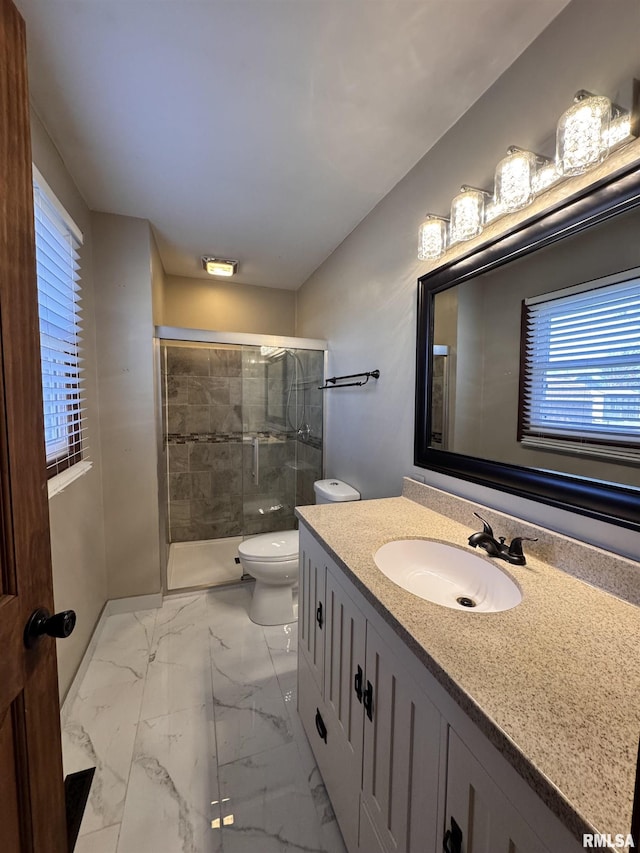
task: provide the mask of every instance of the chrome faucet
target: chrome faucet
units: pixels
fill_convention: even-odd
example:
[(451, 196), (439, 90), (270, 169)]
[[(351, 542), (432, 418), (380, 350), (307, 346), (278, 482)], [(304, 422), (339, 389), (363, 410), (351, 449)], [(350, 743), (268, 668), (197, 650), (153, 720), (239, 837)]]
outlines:
[(503, 559), (514, 565), (525, 565), (526, 561), (522, 548), (522, 541), (537, 541), (537, 538), (523, 537), (515, 537), (508, 546), (504, 537), (500, 537), (496, 540), (491, 527), (487, 521), (481, 517), (477, 512), (473, 514), (483, 522), (483, 530), (471, 535), (468, 540), (468, 544), (473, 547), (481, 547), (492, 557)]

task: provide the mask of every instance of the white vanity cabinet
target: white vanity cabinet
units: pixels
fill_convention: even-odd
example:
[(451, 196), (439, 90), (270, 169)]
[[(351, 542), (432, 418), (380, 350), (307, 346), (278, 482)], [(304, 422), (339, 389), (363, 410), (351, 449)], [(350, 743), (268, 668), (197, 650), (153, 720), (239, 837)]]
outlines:
[[(439, 765), (444, 742), (440, 715), (353, 601), (348, 580), (303, 526), (300, 530), (301, 563), (300, 606), (299, 711), (348, 849), (365, 853), (386, 853), (434, 850), (436, 845)], [(321, 603), (323, 618), (312, 626), (311, 617)], [(319, 672), (319, 660), (325, 663), (322, 677)], [(317, 650), (324, 639), (324, 652)]]
[(453, 819), (462, 833), (462, 853), (472, 849), (474, 853), (550, 853), (527, 823), (456, 733), (450, 727), (448, 749), (446, 810), (445, 827), (451, 832)]
[(504, 759), (347, 577), (302, 523), (300, 527), (301, 562), (300, 566), (298, 710), (350, 853), (440, 853), (453, 819), (463, 835), (459, 847), (451, 837), (446, 843), (450, 853), (576, 853), (584, 848)]

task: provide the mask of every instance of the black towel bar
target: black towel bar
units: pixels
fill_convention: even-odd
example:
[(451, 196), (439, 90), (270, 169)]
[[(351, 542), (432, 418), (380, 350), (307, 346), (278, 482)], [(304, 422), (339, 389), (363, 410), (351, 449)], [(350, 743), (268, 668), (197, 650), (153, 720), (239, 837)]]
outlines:
[[(334, 377), (327, 379), (323, 386), (319, 386), (319, 390), (323, 390), (329, 388), (349, 387), (366, 385), (370, 378), (378, 379), (380, 375), (380, 370), (376, 370), (348, 375)], [(350, 379), (354, 379), (359, 377), (364, 377), (363, 381), (349, 382), (343, 382), (343, 380)]]

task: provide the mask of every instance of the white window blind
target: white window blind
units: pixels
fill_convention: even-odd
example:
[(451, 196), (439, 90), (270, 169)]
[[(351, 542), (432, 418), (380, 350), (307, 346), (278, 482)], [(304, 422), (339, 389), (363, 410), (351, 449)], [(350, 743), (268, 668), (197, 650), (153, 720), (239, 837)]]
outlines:
[(640, 270), (633, 270), (593, 282), (524, 301), (524, 361), (521, 380), (519, 437), (522, 442), (552, 448), (574, 442), (574, 450), (617, 458), (640, 459)]
[(82, 242), (82, 234), (34, 167), (34, 200), (37, 277), (47, 473), (52, 477), (82, 460), (87, 449), (84, 445), (84, 409), (81, 349), (81, 319), (78, 250)]

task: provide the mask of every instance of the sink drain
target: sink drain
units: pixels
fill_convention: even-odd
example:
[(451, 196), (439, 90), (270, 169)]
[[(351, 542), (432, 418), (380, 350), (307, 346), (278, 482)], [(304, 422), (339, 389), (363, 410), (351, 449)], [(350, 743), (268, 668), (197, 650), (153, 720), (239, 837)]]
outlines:
[(459, 596), (456, 600), (460, 605), (464, 607), (471, 608), (476, 607), (476, 603), (473, 599), (463, 596)]

